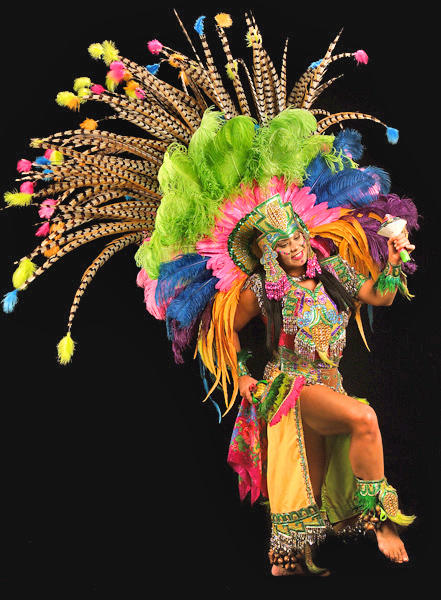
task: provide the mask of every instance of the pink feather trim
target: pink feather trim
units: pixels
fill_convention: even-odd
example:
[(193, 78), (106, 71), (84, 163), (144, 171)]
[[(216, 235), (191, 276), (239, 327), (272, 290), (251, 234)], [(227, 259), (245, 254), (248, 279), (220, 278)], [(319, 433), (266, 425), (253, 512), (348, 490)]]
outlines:
[(41, 237), (45, 237), (49, 234), (50, 228), (49, 222), (47, 220), (44, 224), (39, 227), (35, 234), (36, 236)]
[(113, 70), (119, 71), (121, 70), (125, 70), (125, 66), (123, 62), (121, 61), (113, 61), (110, 65), (110, 69)]
[(51, 217), (55, 209), (56, 201), (52, 199), (48, 199), (44, 201), (43, 201), (39, 210), (38, 213), (41, 218), (48, 219)]
[(155, 297), (158, 280), (152, 280), (148, 275), (144, 269), (141, 269), (138, 274), (137, 279), (137, 285), (144, 289), (144, 299), (147, 311), (158, 320), (164, 320), (166, 316), (166, 307), (161, 307), (157, 305)]
[(155, 39), (148, 42), (148, 49), (151, 53), (156, 55), (160, 53), (163, 47), (163, 45), (156, 39)]
[(34, 185), (36, 185), (32, 182), (27, 181), (23, 183), (22, 183), (20, 187), (20, 192), (22, 193), (29, 194), (33, 194), (34, 192)]
[(357, 50), (353, 55), (354, 59), (356, 60), (358, 64), (362, 63), (363, 64), (367, 64), (369, 59), (367, 53), (363, 50)]
[(91, 91), (95, 94), (102, 94), (104, 91), (105, 93), (105, 88), (102, 86), (98, 84), (95, 84), (91, 86)]
[(32, 168), (32, 162), (28, 160), (24, 159), (20, 159), (17, 164), (17, 168), (18, 172), (29, 172)]
[(285, 399), (277, 411), (274, 415), (269, 424), (271, 426), (273, 426), (280, 422), (282, 417), (288, 414), (289, 410), (295, 407), (301, 391), (304, 385), (305, 381), (304, 377), (300, 375), (296, 377), (294, 381), (290, 391)]

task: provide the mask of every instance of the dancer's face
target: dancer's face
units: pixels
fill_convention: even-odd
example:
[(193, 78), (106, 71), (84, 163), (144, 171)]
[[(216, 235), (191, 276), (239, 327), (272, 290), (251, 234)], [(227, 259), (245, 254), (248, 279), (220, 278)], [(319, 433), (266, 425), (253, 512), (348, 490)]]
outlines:
[(299, 229), (289, 238), (280, 240), (273, 249), (278, 253), (279, 261), (282, 267), (286, 268), (300, 267), (306, 264), (308, 256), (306, 242), (305, 238)]

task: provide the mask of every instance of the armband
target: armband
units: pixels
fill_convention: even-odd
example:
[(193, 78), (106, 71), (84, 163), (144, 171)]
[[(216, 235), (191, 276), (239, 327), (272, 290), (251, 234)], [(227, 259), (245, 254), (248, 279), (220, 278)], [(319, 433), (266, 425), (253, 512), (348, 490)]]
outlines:
[(251, 351), (247, 349), (241, 349), (237, 354), (237, 373), (238, 377), (245, 375), (250, 375), (250, 372), (246, 364), (246, 362), (252, 355)]
[(398, 290), (403, 296), (410, 300), (414, 296), (410, 294), (407, 285), (407, 277), (402, 271), (401, 265), (393, 265), (388, 261), (385, 268), (379, 276), (373, 287), (382, 295), (395, 292)]

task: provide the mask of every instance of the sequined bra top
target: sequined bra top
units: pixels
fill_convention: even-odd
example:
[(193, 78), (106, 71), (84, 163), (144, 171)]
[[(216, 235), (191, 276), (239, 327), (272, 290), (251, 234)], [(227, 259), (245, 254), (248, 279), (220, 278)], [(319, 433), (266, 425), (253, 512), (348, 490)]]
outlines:
[[(337, 365), (342, 355), (346, 342), (346, 329), (350, 315), (346, 312), (339, 313), (335, 304), (329, 296), (320, 281), (312, 291), (302, 286), (291, 278), (291, 288), (282, 301), (283, 332), (280, 341), (280, 346), (293, 352), (303, 360), (312, 363), (318, 360), (328, 364)], [(358, 273), (345, 261), (338, 255), (321, 262), (322, 266), (332, 273), (352, 296), (356, 297), (366, 278)], [(264, 317), (266, 316), (263, 304), (263, 284), (260, 274), (252, 274), (245, 283), (244, 288), (250, 287), (255, 294)]]

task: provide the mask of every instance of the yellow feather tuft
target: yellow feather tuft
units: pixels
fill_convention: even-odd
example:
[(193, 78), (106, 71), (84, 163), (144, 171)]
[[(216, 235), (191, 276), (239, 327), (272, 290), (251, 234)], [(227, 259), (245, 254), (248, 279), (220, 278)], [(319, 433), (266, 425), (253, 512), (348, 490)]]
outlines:
[(25, 258), (20, 262), (18, 267), (13, 274), (12, 279), (13, 285), (15, 289), (20, 289), (26, 282), (34, 273), (37, 268), (37, 265), (27, 258)]
[(58, 93), (56, 99), (57, 104), (61, 106), (67, 107), (73, 110), (79, 110), (80, 100), (76, 95), (71, 92), (64, 91)]
[(89, 46), (88, 51), (91, 56), (95, 59), (99, 59), (102, 57), (104, 50), (103, 51), (103, 46), (99, 43), (94, 43)]
[(68, 332), (66, 336), (60, 340), (57, 346), (58, 354), (58, 360), (60, 364), (65, 365), (70, 362), (74, 352), (75, 347), (75, 343), (72, 339), (70, 332)]
[(50, 162), (55, 165), (59, 165), (63, 163), (64, 159), (64, 157), (62, 153), (60, 151), (54, 150), (51, 155), (50, 158)]
[(75, 79), (73, 88), (77, 93), (80, 89), (85, 88), (89, 88), (92, 84), (92, 83), (89, 77), (80, 77), (76, 79)]
[(7, 204), (11, 206), (27, 206), (31, 204), (33, 195), (32, 194), (17, 192), (5, 192), (4, 199)]
[(219, 27), (227, 28), (231, 26), (233, 22), (230, 15), (226, 13), (219, 13), (219, 14), (215, 16), (215, 18), (216, 22)]
[(114, 42), (106, 40), (102, 43), (102, 47), (103, 53), (102, 57), (106, 65), (109, 66), (113, 62), (119, 60), (119, 52), (114, 43)]

